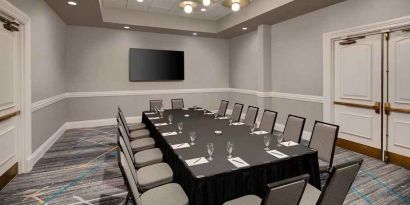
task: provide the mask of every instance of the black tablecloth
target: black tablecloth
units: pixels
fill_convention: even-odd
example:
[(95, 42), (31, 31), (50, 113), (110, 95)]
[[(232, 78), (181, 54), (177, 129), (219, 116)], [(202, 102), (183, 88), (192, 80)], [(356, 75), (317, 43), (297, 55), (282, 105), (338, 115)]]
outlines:
[[(174, 181), (182, 186), (189, 198), (191, 205), (219, 205), (229, 200), (248, 194), (253, 194), (263, 197), (266, 192), (266, 184), (307, 173), (310, 175), (310, 184), (320, 189), (320, 179), (317, 156), (317, 151), (311, 149), (301, 145), (288, 147), (282, 146), (277, 146), (276, 138), (273, 134), (270, 149), (275, 149), (290, 156), (284, 159), (278, 159), (264, 151), (263, 135), (250, 135), (248, 126), (229, 126), (228, 120), (214, 119), (213, 115), (204, 115), (204, 111), (197, 111), (191, 110), (166, 110), (162, 119), (151, 120), (147, 117), (157, 117), (158, 115), (147, 115), (143, 113), (142, 122), (146, 124), (156, 142), (156, 146), (160, 148), (164, 155), (164, 161), (170, 165), (174, 173)], [(209, 163), (189, 167), (185, 162), (185, 160), (201, 157), (208, 157), (206, 144), (213, 141), (215, 149), (214, 159)], [(237, 168), (227, 160), (226, 141), (234, 143), (233, 157), (239, 157), (248, 163), (250, 167)], [(171, 145), (190, 142), (189, 131), (195, 131), (197, 135), (194, 147), (173, 150)], [(161, 133), (173, 131), (177, 131), (177, 122), (183, 122), (183, 134), (163, 137)], [(168, 115), (173, 115), (173, 124), (164, 126), (155, 127), (156, 123), (168, 122)], [(223, 135), (214, 135), (215, 130), (223, 130)], [(188, 114), (189, 117), (183, 116)]]

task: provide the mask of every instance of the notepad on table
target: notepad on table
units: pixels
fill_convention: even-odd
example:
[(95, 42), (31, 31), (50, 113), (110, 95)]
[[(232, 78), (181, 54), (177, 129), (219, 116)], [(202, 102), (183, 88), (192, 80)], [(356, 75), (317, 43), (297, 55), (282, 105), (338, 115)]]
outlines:
[(281, 159), (289, 157), (289, 156), (276, 150), (271, 150), (266, 152), (268, 153), (275, 157), (279, 159)]
[(144, 114), (149, 115), (157, 114), (154, 112), (147, 112)]
[(211, 112), (207, 112), (207, 113), (204, 114), (206, 115), (213, 115), (215, 114)]
[(190, 110), (187, 108), (182, 108), (182, 110)]
[(286, 142), (282, 142), (281, 144), (288, 147), (292, 146), (299, 145), (298, 143), (292, 141), (288, 141)]
[(165, 132), (161, 134), (164, 136), (171, 136), (179, 134), (178, 133), (174, 131), (175, 132)]
[(148, 117), (148, 119), (153, 120), (160, 119), (160, 117)]
[(228, 161), (229, 161), (235, 166), (238, 168), (250, 166), (249, 164), (239, 157), (235, 157), (233, 158), (229, 158)]
[(209, 161), (204, 157), (199, 157), (201, 158), (197, 158), (186, 160), (185, 161), (188, 166), (193, 166), (202, 164), (209, 163)]
[(231, 124), (237, 126), (240, 125), (244, 125), (244, 123), (242, 122), (236, 122), (234, 123)]
[(178, 149), (190, 147), (191, 146), (187, 143), (180, 143), (182, 144), (177, 144), (171, 145), (173, 149)]
[(229, 117), (219, 117), (218, 119), (224, 120), (225, 119), (229, 119)]
[(168, 125), (167, 123), (156, 123), (155, 125), (156, 127)]
[(268, 134), (268, 132), (261, 130), (262, 131), (257, 131), (253, 132), (253, 134), (260, 135), (264, 134)]

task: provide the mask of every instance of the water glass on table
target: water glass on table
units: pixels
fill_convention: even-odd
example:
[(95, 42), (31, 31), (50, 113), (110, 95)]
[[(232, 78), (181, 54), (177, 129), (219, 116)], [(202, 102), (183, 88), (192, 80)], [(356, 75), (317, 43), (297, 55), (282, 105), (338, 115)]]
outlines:
[(264, 150), (269, 151), (270, 150), (269, 146), (271, 141), (271, 137), (267, 135), (265, 136), (264, 137), (264, 143), (265, 147)]
[(250, 134), (254, 134), (254, 132), (257, 126), (256, 123), (254, 123), (250, 125)]
[(284, 137), (282, 133), (281, 133), (277, 135), (277, 138), (278, 146), (283, 146), (281, 144), (283, 140)]
[(169, 124), (172, 124), (173, 116), (172, 115), (168, 115), (168, 120)]
[(179, 134), (183, 133), (182, 132), (183, 126), (183, 122), (178, 122), (177, 127), (178, 125)]
[(191, 131), (189, 134), (191, 143), (189, 144), (191, 145), (195, 145), (196, 133), (195, 131)]
[(214, 144), (212, 143), (208, 143), (207, 146), (207, 150), (209, 155), (208, 160), (211, 161), (213, 160)]
[(234, 147), (233, 142), (232, 144), (229, 140), (227, 143), (227, 148), (228, 156), (227, 157), (228, 159), (232, 158), (232, 154)]
[(230, 117), (229, 120), (229, 125), (232, 125), (233, 121), (233, 117)]

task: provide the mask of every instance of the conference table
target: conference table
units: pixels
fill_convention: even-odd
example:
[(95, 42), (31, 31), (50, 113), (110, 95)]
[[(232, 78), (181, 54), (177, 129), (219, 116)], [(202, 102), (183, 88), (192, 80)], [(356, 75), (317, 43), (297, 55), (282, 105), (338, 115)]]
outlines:
[[(182, 186), (188, 197), (191, 205), (219, 205), (229, 200), (249, 194), (253, 194), (262, 197), (266, 194), (267, 184), (288, 178), (304, 174), (310, 174), (309, 183), (320, 189), (320, 176), (318, 162), (317, 151), (295, 143), (288, 147), (285, 142), (278, 144), (274, 134), (251, 134), (249, 126), (243, 125), (230, 125), (229, 120), (225, 118), (217, 119), (211, 113), (206, 114), (203, 109), (188, 108), (190, 109), (165, 110), (161, 119), (158, 113), (148, 111), (143, 113), (142, 122), (146, 124), (156, 142), (156, 146), (163, 152), (163, 161), (169, 164), (174, 173), (173, 180)], [(209, 155), (206, 148), (208, 143), (214, 143), (213, 160), (208, 160)], [(265, 150), (264, 136), (269, 135), (272, 140), (269, 147), (269, 151)], [(192, 130), (196, 133), (195, 145), (189, 145), (190, 141), (189, 134)], [(228, 140), (233, 146), (232, 158), (228, 159), (227, 144)], [(178, 121), (183, 123), (182, 133), (173, 133), (178, 131)], [(168, 123), (168, 115), (172, 115), (172, 124)], [(215, 134), (216, 130), (222, 131), (222, 134)], [(272, 156), (272, 151), (277, 154)]]

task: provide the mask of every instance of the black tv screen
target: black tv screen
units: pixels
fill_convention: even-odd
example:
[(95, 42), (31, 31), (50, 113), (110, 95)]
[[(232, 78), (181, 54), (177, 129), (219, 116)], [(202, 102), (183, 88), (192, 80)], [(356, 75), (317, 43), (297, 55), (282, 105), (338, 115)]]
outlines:
[(157, 81), (180, 80), (184, 80), (184, 51), (153, 50), (149, 49), (142, 49), (130, 48), (129, 59), (129, 75), (130, 81)]

